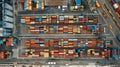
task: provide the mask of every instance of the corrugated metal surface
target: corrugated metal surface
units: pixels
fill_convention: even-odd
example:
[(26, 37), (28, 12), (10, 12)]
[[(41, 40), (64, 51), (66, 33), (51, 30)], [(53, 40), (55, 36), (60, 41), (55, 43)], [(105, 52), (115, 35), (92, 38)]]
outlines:
[(5, 8), (8, 9), (13, 10), (13, 7), (10, 5), (6, 3), (5, 4)]
[(4, 27), (7, 28), (13, 28), (13, 23), (4, 22)]
[(13, 18), (8, 16), (4, 16), (4, 21), (8, 21), (12, 23), (13, 23)]
[(5, 10), (5, 15), (13, 16), (13, 12), (9, 11), (10, 10)]

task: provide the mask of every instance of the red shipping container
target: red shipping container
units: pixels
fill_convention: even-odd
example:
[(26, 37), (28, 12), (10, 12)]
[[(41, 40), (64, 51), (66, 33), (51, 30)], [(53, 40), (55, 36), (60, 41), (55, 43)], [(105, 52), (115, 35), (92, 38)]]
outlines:
[(35, 55), (39, 55), (41, 53), (39, 51), (35, 51), (34, 53)]
[(24, 4), (24, 0), (22, 0), (18, 1), (22, 4)]
[(2, 51), (1, 53), (1, 57), (3, 60), (5, 56), (5, 52)]
[(82, 25), (82, 29), (85, 30), (87, 30), (87, 26), (86, 25)]
[(84, 22), (87, 22), (87, 18), (88, 17), (84, 16)]
[(6, 42), (6, 46), (10, 46), (11, 44), (11, 42), (7, 41)]
[(93, 44), (92, 43), (88, 43), (88, 47), (93, 47)]
[(50, 17), (53, 19), (57, 19), (57, 17), (58, 16), (54, 15)]

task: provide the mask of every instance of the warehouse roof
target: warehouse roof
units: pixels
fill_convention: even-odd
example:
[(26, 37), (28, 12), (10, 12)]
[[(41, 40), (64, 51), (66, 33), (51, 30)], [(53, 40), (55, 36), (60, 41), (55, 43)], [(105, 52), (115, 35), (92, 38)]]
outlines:
[(67, 5), (67, 0), (51, 0), (53, 1), (49, 0), (45, 0), (45, 6), (56, 6)]

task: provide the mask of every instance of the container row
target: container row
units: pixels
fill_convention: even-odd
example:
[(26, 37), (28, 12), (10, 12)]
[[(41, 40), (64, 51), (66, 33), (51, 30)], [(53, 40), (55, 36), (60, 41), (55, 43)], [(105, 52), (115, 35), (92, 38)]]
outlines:
[(33, 49), (25, 49), (25, 51), (19, 56), (23, 57), (36, 58), (104, 58), (111, 57), (112, 53), (111, 50), (107, 49), (61, 49), (53, 50), (45, 49), (40, 51)]
[(20, 1), (21, 5), (23, 5), (24, 10), (44, 10), (44, 0), (20, 0), (19, 3)]
[(4, 59), (11, 58), (12, 54), (12, 52), (8, 51), (0, 51), (0, 60)]
[(30, 26), (28, 27), (28, 31), (32, 34), (74, 34), (72, 33), (79, 34), (96, 34), (100, 33), (104, 31), (104, 27), (103, 26), (93, 25), (41, 25), (37, 26)]
[(3, 46), (7, 46), (5, 47), (9, 46), (13, 46), (17, 45), (17, 39), (12, 37), (6, 37), (4, 38), (0, 38), (0, 47)]
[(76, 24), (80, 23), (78, 24), (88, 23), (92, 23), (96, 24), (100, 21), (98, 21), (98, 16), (96, 15), (41, 15), (39, 16), (22, 16), (21, 19), (21, 23), (30, 24), (52, 24), (50, 23), (55, 24), (64, 24), (62, 23), (67, 24)]
[(77, 48), (82, 47), (103, 47), (108, 48), (106, 47), (111, 47), (112, 43), (111, 44), (111, 40), (108, 40), (104, 41), (101, 39), (44, 39), (40, 38), (38, 39), (26, 39), (25, 42), (25, 47), (28, 48), (41, 48), (45, 47), (49, 48), (54, 47), (52, 48), (56, 47), (55, 48), (59, 47), (57, 48), (61, 47), (65, 47), (70, 48), (71, 47), (75, 48), (79, 47)]

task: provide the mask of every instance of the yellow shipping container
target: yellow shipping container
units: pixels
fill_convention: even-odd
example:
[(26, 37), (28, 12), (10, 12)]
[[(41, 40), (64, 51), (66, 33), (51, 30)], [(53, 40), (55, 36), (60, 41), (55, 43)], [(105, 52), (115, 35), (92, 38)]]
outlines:
[(88, 22), (94, 22), (94, 20), (88, 20)]
[(69, 20), (69, 23), (73, 23), (73, 20)]
[(46, 53), (45, 51), (44, 56), (46, 58), (50, 57), (49, 56), (49, 53)]
[(47, 18), (47, 16), (45, 15), (43, 16), (41, 17), (43, 18)]
[(69, 16), (69, 19), (73, 19), (75, 17), (73, 16)]

